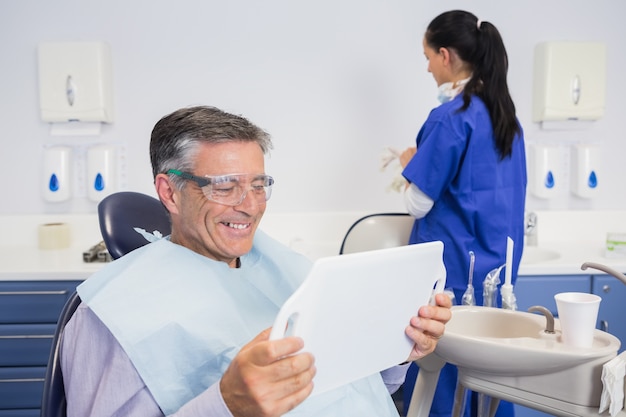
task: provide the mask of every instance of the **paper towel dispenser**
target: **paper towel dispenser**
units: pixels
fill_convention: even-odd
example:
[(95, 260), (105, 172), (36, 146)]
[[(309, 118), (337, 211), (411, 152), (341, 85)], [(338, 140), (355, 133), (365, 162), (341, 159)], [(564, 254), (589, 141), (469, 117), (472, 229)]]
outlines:
[(111, 123), (113, 119), (113, 95), (111, 53), (110, 48), (105, 42), (44, 42), (39, 45), (38, 51), (40, 103), (41, 116), (44, 121), (51, 122), (66, 122), (70, 121), (91, 122), (106, 122)]
[(598, 42), (563, 42), (547, 42), (539, 44), (535, 47), (534, 66), (533, 109), (533, 121), (597, 120), (603, 116), (605, 107), (606, 83), (606, 45)]

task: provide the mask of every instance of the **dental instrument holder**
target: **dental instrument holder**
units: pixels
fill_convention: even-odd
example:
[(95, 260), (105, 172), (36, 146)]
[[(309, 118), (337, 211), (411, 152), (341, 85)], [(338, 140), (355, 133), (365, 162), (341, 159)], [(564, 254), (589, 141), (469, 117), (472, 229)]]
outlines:
[(507, 248), (505, 266), (505, 281), (500, 290), (502, 297), (502, 308), (509, 310), (517, 310), (517, 304), (515, 295), (513, 294), (512, 275), (513, 255), (514, 241), (509, 237), (507, 237)]
[[(498, 286), (501, 282), (499, 277), (502, 269), (508, 267), (506, 263), (491, 271), (487, 275), (483, 283), (483, 306), (497, 308), (497, 304)], [(494, 417), (500, 402), (500, 399), (478, 391), (478, 417)], [(517, 306), (515, 297), (512, 291), (512, 285), (502, 285), (502, 304), (503, 308), (511, 310), (516, 310)], [(466, 390), (460, 380), (457, 383), (457, 390), (465, 391)], [(464, 407), (462, 407), (452, 416), (459, 417)], [(507, 246), (507, 262), (509, 256), (509, 249)]]
[(488, 307), (497, 307), (497, 302), (498, 286), (501, 282), (499, 278), (500, 272), (505, 267), (505, 263), (489, 272), (483, 282), (483, 306)]
[[(497, 308), (497, 304), (498, 286), (501, 282), (499, 276), (506, 263), (489, 272), (483, 282), (483, 306)], [(499, 404), (499, 399), (491, 397), (483, 393), (478, 393), (478, 413), (479, 417), (493, 417)], [(459, 379), (455, 392), (455, 399), (452, 416), (457, 417), (463, 414), (466, 402), (466, 395), (467, 389)], [(471, 286), (471, 282), (468, 286), (468, 290)]]
[(468, 284), (465, 292), (462, 297), (461, 304), (464, 305), (475, 305), (475, 290), (473, 286), (473, 278), (475, 259), (475, 255), (473, 251), (469, 251), (470, 264), (469, 265)]
[(517, 310), (517, 306), (516, 297), (514, 293), (513, 294), (513, 289), (511, 285), (504, 285), (501, 287), (502, 303), (502, 308), (510, 310)]

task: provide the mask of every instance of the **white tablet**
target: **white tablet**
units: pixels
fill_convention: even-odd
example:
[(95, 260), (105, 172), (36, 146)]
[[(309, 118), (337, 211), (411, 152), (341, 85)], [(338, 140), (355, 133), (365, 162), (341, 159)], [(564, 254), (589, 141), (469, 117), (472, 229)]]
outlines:
[(314, 381), (314, 395), (381, 371), (401, 363), (407, 359), (414, 344), (404, 333), (411, 317), (416, 315), (420, 306), (428, 304), (433, 293), (442, 292), (445, 286), (446, 273), (443, 261), (443, 243), (439, 241), (329, 257), (318, 259), (304, 282), (282, 307), (275, 321), (270, 339), (277, 339), (290, 335), (300, 336), (304, 341), (304, 351), (310, 352), (315, 356), (317, 372)]

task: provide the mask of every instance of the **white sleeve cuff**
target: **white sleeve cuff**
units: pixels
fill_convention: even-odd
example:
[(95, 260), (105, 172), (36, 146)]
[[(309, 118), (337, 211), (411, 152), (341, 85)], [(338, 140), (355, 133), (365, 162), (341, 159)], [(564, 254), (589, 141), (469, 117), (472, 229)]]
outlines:
[(381, 375), (389, 393), (392, 394), (397, 391), (400, 387), (405, 381), (406, 374), (409, 367), (410, 363), (399, 365), (382, 371)]
[(408, 212), (413, 217), (417, 219), (423, 218), (432, 208), (434, 204), (434, 201), (419, 189), (416, 185), (411, 183), (406, 189), (404, 193), (405, 204)]

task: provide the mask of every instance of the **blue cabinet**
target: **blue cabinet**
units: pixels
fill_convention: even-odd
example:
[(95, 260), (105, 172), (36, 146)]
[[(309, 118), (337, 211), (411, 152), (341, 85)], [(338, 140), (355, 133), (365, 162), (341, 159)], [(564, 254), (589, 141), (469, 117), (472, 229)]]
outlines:
[[(592, 281), (590, 276), (586, 275), (545, 275), (541, 276), (519, 276), (514, 287), (514, 293), (516, 297), (519, 311), (527, 311), (530, 306), (539, 305), (548, 308), (556, 318), (557, 314), (556, 303), (554, 299), (554, 295), (561, 292), (590, 292), (592, 287)], [(515, 404), (515, 417), (549, 417), (549, 414), (530, 408)]]
[[(519, 311), (526, 311), (531, 305), (541, 305), (547, 308), (557, 317), (556, 305), (553, 296), (560, 292), (584, 292), (598, 294), (602, 299), (599, 310), (597, 328), (609, 332), (625, 343), (626, 339), (626, 322), (622, 319), (626, 313), (626, 308), (624, 302), (626, 298), (626, 285), (612, 276), (601, 274), (597, 275), (584, 275), (558, 276), (554, 275), (538, 276), (519, 276), (514, 289), (517, 300)], [(626, 346), (622, 346), (620, 352), (624, 350)]]
[(599, 310), (597, 328), (608, 332), (612, 334), (622, 341), (620, 352), (624, 351), (626, 340), (626, 323), (623, 318), (626, 312), (626, 308), (624, 303), (626, 300), (626, 286), (622, 282), (611, 276), (607, 275), (592, 275), (592, 292), (600, 296), (602, 299)]
[(0, 286), (0, 417), (9, 416), (39, 416), (44, 379), (52, 340), (60, 312), (65, 303), (81, 281), (1, 281)]
[(519, 276), (514, 287), (514, 293), (516, 297), (519, 311), (527, 311), (529, 307), (536, 305), (540, 305), (550, 310), (555, 317), (558, 315), (554, 295), (563, 292), (583, 292), (587, 293), (591, 292), (592, 286), (591, 276), (585, 275), (538, 275), (536, 276)]
[[(623, 319), (626, 309), (623, 304), (626, 299), (626, 286), (613, 277), (606, 275), (548, 275), (544, 276), (519, 276), (514, 289), (518, 305), (518, 310), (525, 311), (532, 305), (541, 305), (549, 309), (556, 318), (557, 314), (554, 295), (560, 292), (580, 292), (593, 293), (601, 296), (602, 300), (599, 311), (597, 328), (607, 331), (614, 335), (622, 341), (626, 341), (626, 323)], [(515, 417), (548, 417), (548, 414), (515, 404)], [(625, 350), (623, 345), (619, 352)]]

